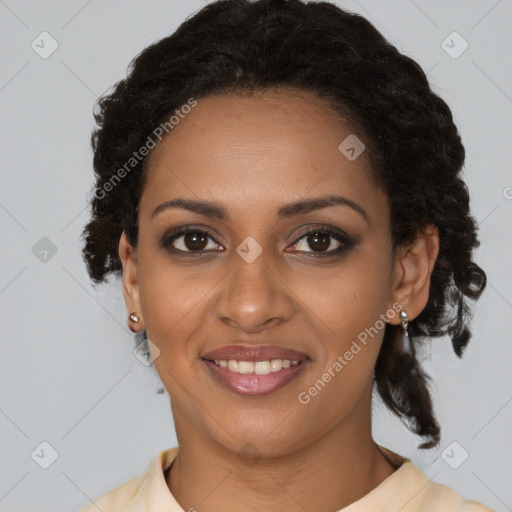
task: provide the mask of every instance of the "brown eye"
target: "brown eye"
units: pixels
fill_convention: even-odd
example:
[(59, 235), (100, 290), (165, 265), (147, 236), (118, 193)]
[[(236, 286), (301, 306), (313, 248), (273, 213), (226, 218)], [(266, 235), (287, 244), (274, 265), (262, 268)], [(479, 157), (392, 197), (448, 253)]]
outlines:
[(200, 233), (190, 233), (188, 234), (182, 235), (183, 239), (183, 244), (187, 249), (192, 251), (203, 250), (205, 249), (209, 237), (204, 235)]
[(208, 251), (220, 247), (206, 231), (195, 228), (191, 228), (185, 227), (178, 230), (173, 234), (166, 236), (162, 242), (162, 246), (175, 253), (200, 253), (204, 251)]
[[(323, 253), (330, 254), (338, 252), (338, 249), (344, 245), (341, 242), (343, 239), (339, 233), (321, 230), (314, 230), (305, 234), (293, 244), (293, 248), (301, 252), (308, 252), (319, 253), (320, 256)], [(347, 246), (349, 241), (344, 241)]]
[(361, 236), (352, 236), (339, 229), (329, 225), (322, 225), (313, 228), (301, 235), (290, 247), (286, 249), (286, 252), (296, 252), (305, 254), (307, 258), (331, 258), (340, 257), (352, 249), (361, 244), (362, 240)]
[(308, 235), (306, 240), (310, 247), (317, 251), (322, 252), (328, 250), (331, 243), (331, 236), (326, 234), (318, 233)]

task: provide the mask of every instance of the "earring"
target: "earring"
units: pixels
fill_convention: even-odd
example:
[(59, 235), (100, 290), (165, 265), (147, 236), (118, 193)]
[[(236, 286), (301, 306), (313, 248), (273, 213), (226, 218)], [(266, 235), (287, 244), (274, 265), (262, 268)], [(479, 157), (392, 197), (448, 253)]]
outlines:
[(407, 316), (407, 314), (404, 310), (400, 310), (400, 321), (403, 332), (406, 337), (408, 337), (409, 336), (408, 329), (409, 320)]
[[(131, 311), (128, 318), (128, 320), (134, 323), (138, 323), (140, 320), (139, 316), (137, 315), (135, 311)], [(128, 327), (133, 333), (137, 333), (137, 331), (129, 322)]]
[(402, 338), (402, 342), (404, 351), (414, 356), (415, 351), (410, 338), (408, 328), (410, 322), (408, 318), (407, 314), (404, 310), (400, 310), (399, 317), (400, 315), (400, 323), (402, 330), (403, 335)]

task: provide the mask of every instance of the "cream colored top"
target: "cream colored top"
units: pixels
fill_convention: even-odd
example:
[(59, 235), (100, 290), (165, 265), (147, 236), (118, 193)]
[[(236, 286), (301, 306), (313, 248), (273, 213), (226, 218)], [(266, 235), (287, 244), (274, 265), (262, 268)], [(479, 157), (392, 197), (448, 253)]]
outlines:
[[(409, 460), (377, 444), (392, 465), (398, 469), (367, 494), (338, 512), (487, 512), (497, 512), (480, 503), (464, 499), (448, 486), (432, 482)], [(84, 508), (80, 512), (152, 512), (185, 512), (172, 495), (165, 480), (164, 471), (170, 467), (178, 452), (179, 446), (162, 451), (156, 455), (145, 473), (134, 478), (105, 494)]]

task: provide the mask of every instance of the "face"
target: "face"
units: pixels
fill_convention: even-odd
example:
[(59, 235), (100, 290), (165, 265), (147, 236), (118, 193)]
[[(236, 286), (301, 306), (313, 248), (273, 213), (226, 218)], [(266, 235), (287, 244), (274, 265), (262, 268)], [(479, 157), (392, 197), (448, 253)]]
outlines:
[[(373, 371), (384, 331), (384, 319), (396, 314), (395, 279), (390, 230), (390, 209), (386, 195), (371, 179), (366, 152), (351, 160), (338, 147), (352, 133), (350, 127), (331, 114), (315, 96), (281, 91), (252, 97), (214, 96), (201, 99), (152, 153), (139, 209), (139, 242), (133, 250), (122, 238), (119, 251), (130, 256), (123, 258), (125, 299), (141, 315), (149, 339), (159, 351), (154, 364), (170, 396), (176, 425), (211, 438), (236, 452), (249, 441), (263, 453), (284, 454), (308, 443), (343, 424), (356, 424), (368, 415)], [(342, 198), (330, 204), (310, 201), (334, 197)], [(179, 197), (183, 203), (164, 206)]]

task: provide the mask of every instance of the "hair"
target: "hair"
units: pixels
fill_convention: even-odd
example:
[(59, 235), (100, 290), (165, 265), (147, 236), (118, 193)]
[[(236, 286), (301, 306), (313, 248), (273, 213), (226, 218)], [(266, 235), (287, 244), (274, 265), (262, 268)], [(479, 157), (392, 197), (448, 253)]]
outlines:
[[(427, 439), (419, 448), (423, 449), (438, 446), (440, 439), (440, 428), (436, 420), (428, 387), (430, 378), (418, 362), (414, 345), (435, 337), (449, 335), (455, 354), (460, 358), (471, 336), (468, 326), (471, 314), (466, 299), (478, 300), (486, 285), (486, 274), (472, 259), (472, 251), (479, 246), (476, 221), (470, 214), (468, 190), (460, 175), (465, 158), (465, 150), (448, 106), (430, 87), (425, 73), (415, 61), (401, 53), (364, 17), (344, 10), (328, 2), (308, 2), (301, 0), (219, 0), (210, 3), (181, 24), (174, 33), (148, 46), (130, 62), (127, 75), (98, 100), (94, 114), (96, 125), (91, 137), (96, 186), (91, 203), (91, 218), (81, 234), (84, 240), (83, 255), (91, 280), (96, 284), (104, 282), (109, 273), (123, 272), (118, 250), (119, 239), (124, 229), (131, 244), (136, 247), (138, 235), (138, 206), (146, 178), (147, 156), (133, 163), (134, 152), (146, 144), (151, 133), (193, 97), (258, 92), (282, 88), (313, 93), (343, 117), (364, 142), (371, 164), (371, 175), (388, 196), (391, 208), (391, 232), (393, 251), (398, 245), (411, 243), (428, 224), (438, 227), (440, 248), (431, 277), (428, 302), (420, 315), (408, 325), (412, 351), (403, 347), (400, 326), (387, 324), (374, 373), (374, 383), (383, 401), (412, 432)], [(132, 166), (120, 184), (113, 184), (113, 178), (129, 160)]]

